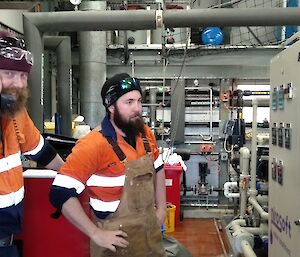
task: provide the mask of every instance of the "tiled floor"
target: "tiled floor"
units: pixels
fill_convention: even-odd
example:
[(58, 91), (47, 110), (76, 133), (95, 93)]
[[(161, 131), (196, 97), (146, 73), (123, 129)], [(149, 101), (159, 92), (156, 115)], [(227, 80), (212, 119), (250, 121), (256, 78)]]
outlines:
[(184, 219), (176, 228), (174, 232), (167, 234), (175, 238), (179, 241), (189, 250), (193, 257), (225, 257), (230, 256), (228, 252), (229, 252), (227, 241), (225, 236), (225, 232), (223, 233), (220, 223), (214, 219)]

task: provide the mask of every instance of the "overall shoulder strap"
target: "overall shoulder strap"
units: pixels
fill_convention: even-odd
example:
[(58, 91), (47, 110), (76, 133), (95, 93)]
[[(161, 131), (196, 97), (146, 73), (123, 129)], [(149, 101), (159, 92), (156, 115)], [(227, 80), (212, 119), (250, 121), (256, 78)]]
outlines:
[(144, 147), (147, 153), (151, 153), (151, 150), (149, 142), (147, 138), (146, 137), (145, 133), (142, 134), (142, 138), (144, 146)]
[[(105, 137), (109, 143), (112, 147), (115, 153), (118, 157), (121, 162), (122, 162), (126, 161), (126, 157), (124, 153), (119, 146), (115, 140), (111, 137), (105, 136)], [(98, 131), (103, 135), (101, 131), (102, 130)]]

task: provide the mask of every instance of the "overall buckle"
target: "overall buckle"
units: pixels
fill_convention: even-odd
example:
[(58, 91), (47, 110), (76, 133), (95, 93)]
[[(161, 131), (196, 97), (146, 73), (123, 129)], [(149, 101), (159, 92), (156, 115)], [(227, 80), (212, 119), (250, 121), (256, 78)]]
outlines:
[(14, 236), (12, 233), (10, 236), (0, 239), (0, 247), (4, 247), (11, 246), (13, 244)]

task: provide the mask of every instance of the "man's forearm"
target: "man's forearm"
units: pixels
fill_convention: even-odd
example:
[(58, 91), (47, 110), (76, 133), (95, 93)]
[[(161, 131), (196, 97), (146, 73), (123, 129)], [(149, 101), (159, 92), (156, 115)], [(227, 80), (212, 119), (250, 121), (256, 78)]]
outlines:
[(64, 162), (61, 157), (57, 154), (56, 154), (55, 158), (49, 163), (45, 166), (45, 168), (50, 169), (57, 171), (59, 171), (60, 167), (64, 164)]
[(85, 234), (91, 238), (97, 229), (97, 227), (90, 219), (84, 211), (78, 199), (74, 197), (71, 197), (63, 204), (62, 211), (63, 214), (71, 223)]
[(165, 217), (167, 213), (166, 202), (166, 196), (165, 177), (165, 173), (163, 169), (162, 169), (156, 173), (155, 190), (155, 196), (156, 210), (156, 214), (161, 224), (165, 223), (164, 222)]

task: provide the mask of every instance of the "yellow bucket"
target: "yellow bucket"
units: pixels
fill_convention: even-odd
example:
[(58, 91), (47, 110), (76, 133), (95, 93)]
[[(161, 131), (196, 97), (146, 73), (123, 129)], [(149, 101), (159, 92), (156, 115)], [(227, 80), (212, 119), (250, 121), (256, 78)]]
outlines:
[(165, 224), (165, 232), (167, 233), (174, 232), (175, 230), (175, 214), (176, 206), (171, 204), (168, 204), (167, 207), (167, 213), (164, 224)]

